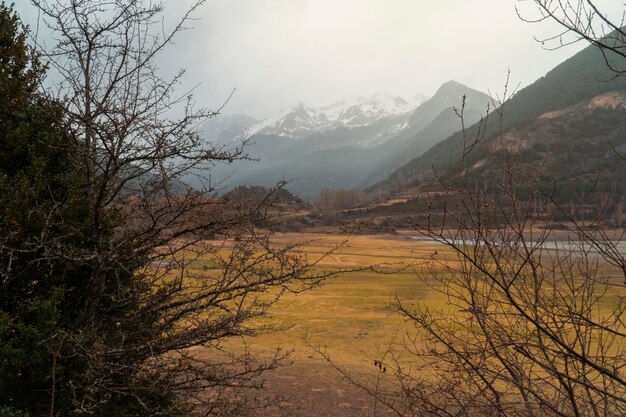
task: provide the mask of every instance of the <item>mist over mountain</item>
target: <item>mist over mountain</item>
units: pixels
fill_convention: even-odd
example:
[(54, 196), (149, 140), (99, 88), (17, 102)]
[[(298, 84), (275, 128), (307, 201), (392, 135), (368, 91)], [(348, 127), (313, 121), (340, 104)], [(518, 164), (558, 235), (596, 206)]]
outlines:
[(377, 159), (375, 167), (359, 185), (362, 188), (384, 179), (394, 171), (412, 159), (418, 157), (434, 145), (441, 141), (462, 128), (460, 116), (462, 112), (465, 125), (472, 124), (478, 121), (498, 104), (496, 100), (486, 94), (463, 85), (455, 81), (448, 81), (439, 88), (433, 97), (417, 108), (411, 117), (409, 126), (377, 150)]
[(432, 98), (427, 99), (422, 95), (414, 96), (412, 102), (384, 93), (342, 101), (323, 107), (313, 107), (301, 103), (270, 118), (255, 123), (252, 118), (241, 115), (217, 117), (203, 126), (203, 133), (208, 141), (233, 148), (245, 142), (244, 152), (248, 159), (215, 166), (211, 173), (216, 183), (224, 179), (220, 185), (226, 190), (239, 185), (256, 185), (268, 187), (285, 180), (290, 181), (286, 188), (304, 198), (315, 199), (323, 188), (363, 188), (383, 179), (393, 171), (462, 127), (458, 115), (465, 99), (464, 115), (466, 123), (476, 121), (492, 107), (492, 99), (487, 95), (454, 81), (443, 83)]
[[(409, 126), (411, 117), (416, 107), (426, 100), (425, 96), (418, 94), (408, 101), (400, 97), (393, 97), (386, 93), (378, 93), (371, 96), (339, 101), (330, 105), (319, 107), (310, 106), (300, 103), (295, 106), (261, 122), (256, 122), (250, 117), (244, 115), (220, 116), (210, 120), (203, 126), (201, 135), (209, 142), (222, 146), (234, 148), (245, 142), (244, 151), (248, 159), (237, 161), (232, 164), (217, 164), (210, 173), (217, 183), (225, 179), (223, 186), (227, 189), (241, 184), (270, 186), (286, 178), (307, 181), (310, 175), (305, 175), (296, 168), (285, 166), (306, 155), (326, 150), (334, 150), (347, 147), (358, 149), (372, 149), (394, 137)], [(319, 177), (321, 167), (307, 171), (314, 177)], [(266, 170), (272, 166), (271, 174), (259, 172)], [(315, 188), (313, 192), (318, 193), (319, 189)], [(353, 180), (348, 185), (353, 186)]]
[(606, 92), (558, 110), (546, 112), (528, 122), (516, 125), (486, 143), (486, 152), (481, 153), (480, 159), (472, 158), (469, 173), (479, 178), (496, 178), (490, 155), (507, 152), (516, 154), (521, 168), (529, 174), (536, 172), (559, 183), (569, 183), (575, 178), (577, 183), (572, 185), (575, 190), (586, 190), (589, 194), (595, 191), (624, 193), (626, 184), (626, 170), (623, 165), (623, 160), (616, 155), (626, 151), (626, 89), (618, 91)]
[[(445, 82), (429, 100), (411, 104), (407, 100), (382, 93), (350, 100), (345, 100), (323, 107), (308, 106), (301, 103), (266, 120), (257, 123), (248, 117), (234, 117), (204, 131), (213, 133), (219, 142), (234, 144), (247, 139), (245, 151), (252, 160), (221, 166), (215, 172), (228, 179), (226, 189), (241, 185), (271, 186), (279, 181), (288, 180), (287, 189), (303, 198), (315, 199), (322, 189), (361, 189), (389, 195), (400, 193), (432, 178), (434, 166), (439, 173), (453, 172), (458, 163), (464, 140), (460, 116), (462, 112), (466, 137), (472, 137), (480, 127), (485, 129), (485, 146), (497, 136), (500, 128), (505, 130), (528, 124), (535, 125), (538, 117), (550, 111), (559, 111), (605, 93), (626, 89), (626, 82), (623, 78), (613, 79), (603, 60), (600, 52), (590, 47), (564, 62), (534, 83), (518, 92), (499, 109), (503, 116), (486, 115), (500, 104), (486, 94), (453, 81)], [(557, 118), (540, 123), (544, 130), (546, 123), (554, 123), (552, 130), (560, 129), (558, 123), (571, 123), (567, 119)], [(477, 163), (484, 158), (478, 149), (465, 162)], [(591, 113), (579, 113), (580, 118), (589, 118)], [(575, 134), (570, 140), (582, 140)], [(485, 117), (485, 124), (476, 124)], [(614, 111), (611, 117), (621, 117)], [(610, 133), (619, 136), (621, 130)]]
[[(340, 101), (327, 106), (317, 107), (309, 106), (301, 103), (253, 126), (247, 132), (248, 136), (261, 135), (273, 135), (298, 139), (306, 139), (313, 135), (321, 136), (328, 134), (336, 139), (326, 144), (331, 148), (349, 144), (361, 147), (373, 147), (385, 141), (408, 125), (411, 114), (425, 100), (424, 96), (418, 95), (410, 102), (400, 97), (394, 97), (386, 93), (377, 93), (372, 96)], [(352, 130), (357, 130), (358, 134), (349, 135)], [(349, 138), (342, 141), (337, 141), (341, 137)], [(342, 135), (333, 135), (338, 130)]]
[[(260, 168), (235, 181), (236, 183), (268, 186), (281, 180), (292, 180), (287, 187), (293, 192), (309, 199), (317, 197), (323, 188), (363, 188), (383, 178), (395, 169), (425, 151), (431, 146), (461, 128), (461, 124), (453, 109), (462, 107), (463, 96), (466, 97), (466, 117), (474, 122), (487, 112), (491, 98), (485, 94), (471, 89), (451, 80), (440, 87), (434, 96), (408, 112), (402, 101), (396, 100), (390, 104), (389, 96), (377, 95), (369, 99), (359, 101), (364, 109), (357, 113), (353, 105), (343, 102), (330, 108), (335, 110), (341, 107), (342, 111), (332, 112), (334, 123), (322, 123), (319, 130), (300, 140), (293, 139), (293, 146), (284, 147), (260, 162)], [(261, 132), (273, 132), (274, 141), (283, 132), (268, 129), (267, 124), (250, 140), (257, 145), (269, 137), (260, 135)], [(355, 120), (355, 114), (367, 114), (375, 120), (370, 124), (355, 123), (347, 125), (344, 120)], [(373, 106), (370, 99), (386, 98), (383, 105)], [(374, 147), (371, 139), (374, 135), (378, 138)], [(280, 123), (273, 122), (269, 126), (280, 127)], [(325, 131), (324, 126), (334, 125)], [(293, 116), (296, 112), (288, 112)]]
[(227, 145), (231, 144), (238, 139), (245, 138), (249, 129), (260, 121), (244, 114), (233, 114), (227, 115), (221, 114), (217, 114), (206, 122), (200, 128), (200, 133), (202, 137), (214, 144)]

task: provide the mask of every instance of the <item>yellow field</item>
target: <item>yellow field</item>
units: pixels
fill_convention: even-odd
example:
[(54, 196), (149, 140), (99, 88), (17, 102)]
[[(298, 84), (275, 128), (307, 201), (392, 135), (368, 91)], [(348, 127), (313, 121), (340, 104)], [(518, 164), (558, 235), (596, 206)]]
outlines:
[(251, 338), (230, 340), (225, 346), (230, 352), (248, 350), (258, 358), (271, 358), (277, 348), (291, 352), (289, 359), (292, 365), (280, 368), (267, 374), (268, 392), (285, 396), (279, 408), (264, 410), (259, 416), (284, 415), (284, 411), (299, 416), (358, 416), (371, 415), (375, 406), (372, 398), (351, 384), (318, 353), (311, 346), (325, 352), (336, 366), (361, 381), (374, 381), (379, 371), (373, 361), (382, 358), (391, 343), (415, 332), (411, 323), (405, 321), (392, 307), (397, 296), (407, 306), (423, 300), (433, 307), (446, 307), (444, 297), (430, 287), (436, 283), (430, 276), (428, 266), (433, 258), (453, 262), (455, 256), (445, 247), (436, 243), (413, 241), (402, 235), (353, 236), (346, 241), (346, 236), (335, 234), (275, 234), (272, 240), (279, 245), (302, 243), (302, 249), (312, 261), (324, 255), (331, 249), (339, 247), (321, 261), (319, 267), (328, 271), (377, 265), (376, 272), (369, 270), (340, 274), (329, 279), (315, 289), (298, 294), (287, 294), (274, 305), (266, 319), (272, 325), (286, 330)]
[[(324, 259), (320, 266), (326, 268), (349, 268), (376, 264), (388, 272), (382, 274), (371, 271), (347, 273), (328, 279), (321, 287), (299, 294), (287, 294), (273, 307), (270, 318), (274, 324), (289, 326), (288, 330), (274, 334), (256, 338), (251, 343), (256, 350), (271, 349), (277, 346), (287, 349), (295, 349), (293, 359), (297, 361), (312, 354), (303, 342), (306, 336), (315, 344), (326, 347), (328, 352), (342, 364), (355, 365), (372, 362), (380, 349), (385, 347), (398, 331), (404, 328), (403, 320), (389, 308), (395, 296), (405, 299), (425, 298), (432, 294), (425, 277), (418, 276), (419, 265), (441, 247), (433, 244), (412, 242), (398, 236), (354, 236), (346, 244)], [(344, 236), (332, 235), (316, 236), (296, 234), (276, 236), (276, 241), (280, 243), (293, 243), (297, 240), (310, 242), (304, 245), (305, 252), (312, 258), (320, 256), (344, 240)]]
[[(294, 364), (269, 373), (268, 387), (291, 398), (282, 405), (295, 415), (363, 415), (372, 408), (371, 399), (347, 382), (308, 345), (311, 344), (324, 350), (338, 366), (360, 378), (374, 377), (378, 371), (372, 362), (381, 356), (392, 340), (412, 328), (390, 307), (395, 297), (412, 302), (419, 299), (440, 297), (429, 288), (429, 280), (423, 273), (423, 263), (435, 254), (441, 256), (442, 246), (431, 243), (415, 242), (398, 235), (354, 236), (320, 263), (320, 268), (333, 269), (362, 267), (376, 264), (384, 273), (365, 271), (342, 274), (329, 279), (318, 288), (299, 294), (286, 294), (272, 309), (268, 319), (273, 325), (284, 326), (287, 330), (244, 340), (246, 348), (259, 357), (270, 357), (277, 347), (291, 352), (290, 361)], [(272, 239), (279, 244), (291, 244), (304, 241), (303, 249), (311, 259), (321, 256), (347, 239), (340, 235), (278, 234)], [(231, 340), (226, 347), (236, 350), (244, 349), (244, 341)]]

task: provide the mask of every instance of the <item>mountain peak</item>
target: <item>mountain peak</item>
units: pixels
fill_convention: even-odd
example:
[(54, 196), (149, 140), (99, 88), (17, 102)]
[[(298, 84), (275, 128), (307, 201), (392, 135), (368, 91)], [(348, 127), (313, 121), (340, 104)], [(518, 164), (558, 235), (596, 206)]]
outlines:
[(450, 86), (455, 87), (457, 86), (464, 87), (464, 85), (454, 80), (450, 80), (448, 81), (443, 83), (441, 87), (445, 87)]
[(368, 100), (385, 99), (391, 97), (389, 93), (385, 92), (377, 92), (368, 97)]
[(460, 106), (463, 102), (463, 96), (465, 96), (465, 102), (467, 107), (482, 110), (486, 109), (491, 100), (488, 95), (476, 90), (470, 88), (454, 80), (451, 80), (441, 85), (433, 97), (426, 101), (416, 109), (411, 118), (411, 125), (422, 128), (432, 121), (442, 110)]
[(472, 102), (475, 108), (477, 104), (480, 109), (493, 102), (490, 96), (484, 93), (466, 86), (454, 80), (450, 80), (442, 84), (430, 101), (434, 101), (439, 103), (443, 102), (447, 102), (449, 107), (457, 107), (462, 104), (463, 96), (465, 96), (465, 103), (468, 104)]
[(207, 140), (215, 144), (230, 144), (234, 141), (238, 141), (242, 139), (246, 136), (246, 130), (260, 121), (244, 114), (233, 113), (235, 114), (218, 114), (214, 117), (206, 121), (200, 128), (201, 135)]
[(442, 94), (447, 94), (452, 92), (457, 93), (461, 92), (465, 90), (471, 90), (470, 88), (454, 80), (450, 80), (442, 84), (439, 88), (435, 94), (435, 96)]
[(430, 97), (426, 95), (419, 93), (417, 93), (410, 99), (412, 104), (417, 107), (425, 102), (430, 99)]

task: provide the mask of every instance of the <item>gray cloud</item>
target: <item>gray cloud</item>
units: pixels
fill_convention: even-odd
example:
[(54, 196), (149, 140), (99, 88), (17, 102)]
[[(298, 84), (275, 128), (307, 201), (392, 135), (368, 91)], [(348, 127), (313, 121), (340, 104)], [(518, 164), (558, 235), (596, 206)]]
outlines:
[[(233, 88), (238, 90), (225, 109), (226, 113), (247, 113), (260, 119), (299, 101), (319, 105), (345, 98), (385, 91), (409, 98), (417, 93), (432, 94), (442, 82), (453, 79), (483, 91), (501, 92), (509, 68), (513, 85), (527, 85), (583, 47), (582, 43), (555, 51), (546, 51), (533, 39), (559, 31), (553, 23), (533, 25), (520, 21), (515, 12), (515, 5), (532, 17), (533, 11), (529, 2), (494, 0), (441, 0), (437, 2), (422, 0), (209, 0), (198, 13), (199, 20), (193, 22), (194, 28), (181, 34), (176, 43), (159, 62), (165, 73), (187, 68), (185, 88), (200, 83), (195, 95), (200, 104), (215, 108), (223, 102)], [(177, 17), (192, 0), (167, 0), (169, 19)], [(36, 16), (24, 0), (16, 5), (24, 19), (33, 25)], [(602, 0), (601, 4), (609, 12), (619, 16), (623, 7), (612, 0)]]

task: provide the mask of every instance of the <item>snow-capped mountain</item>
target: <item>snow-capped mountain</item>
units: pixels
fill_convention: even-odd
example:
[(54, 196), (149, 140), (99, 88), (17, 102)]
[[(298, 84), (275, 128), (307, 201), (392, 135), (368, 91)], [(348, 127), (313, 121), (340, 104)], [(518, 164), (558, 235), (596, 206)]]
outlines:
[[(427, 98), (419, 94), (410, 102), (400, 97), (394, 97), (386, 93), (377, 93), (372, 96), (340, 101), (327, 106), (315, 107), (300, 103), (293, 107), (250, 127), (246, 132), (248, 136), (259, 135), (272, 135), (300, 139), (308, 138), (314, 135), (319, 136), (335, 131), (346, 133), (350, 131), (358, 131), (357, 137), (347, 143), (335, 143), (340, 146), (348, 145), (364, 147), (373, 147), (390, 138), (406, 127), (413, 111)], [(344, 134), (346, 138), (356, 135)]]
[(489, 96), (452, 81), (443, 84), (430, 99), (418, 94), (409, 101), (383, 93), (339, 102), (326, 106), (316, 107), (299, 104), (264, 121), (253, 123), (250, 118), (216, 119), (203, 127), (208, 139), (216, 139), (225, 146), (238, 145), (245, 139), (244, 153), (248, 158), (228, 164), (217, 164), (211, 168), (211, 178), (225, 179), (230, 185), (257, 185), (270, 186), (286, 179), (293, 180), (288, 186), (290, 190), (304, 197), (314, 199), (323, 188), (361, 188), (385, 179), (392, 172), (462, 127), (453, 109), (461, 103), (461, 97), (466, 95), (465, 120), (470, 124), (479, 119), (490, 101)]

